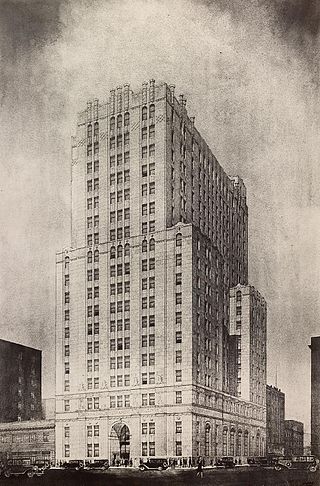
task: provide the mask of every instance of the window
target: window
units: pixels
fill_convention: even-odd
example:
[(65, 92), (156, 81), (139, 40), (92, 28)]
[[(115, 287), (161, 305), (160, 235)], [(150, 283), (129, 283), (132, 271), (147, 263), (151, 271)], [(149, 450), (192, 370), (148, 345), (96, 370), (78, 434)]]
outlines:
[(155, 194), (155, 182), (150, 182), (149, 187), (149, 194), (151, 195)]
[(130, 395), (124, 395), (124, 406), (126, 407), (130, 407)]
[(115, 128), (115, 117), (111, 117), (110, 120), (110, 131), (114, 130)]
[(147, 354), (142, 354), (141, 359), (142, 359), (141, 364), (143, 366), (147, 366)]
[(149, 308), (154, 308), (155, 306), (155, 296), (149, 296)]
[(92, 180), (88, 180), (87, 183), (87, 192), (91, 192), (93, 187), (93, 185)]
[(117, 341), (117, 350), (122, 350), (123, 348), (123, 340), (122, 338), (118, 338)]
[(127, 111), (124, 115), (124, 126), (128, 126), (130, 123), (130, 115)]
[(149, 384), (155, 384), (155, 374), (154, 372), (150, 372), (149, 375)]
[(130, 368), (130, 356), (124, 356), (124, 368)]
[(143, 122), (145, 120), (147, 120), (147, 108), (145, 105), (142, 109), (142, 118)]
[(177, 351), (176, 352), (176, 363), (181, 363), (182, 361), (182, 352), (183, 351), (179, 350)]
[(87, 201), (87, 210), (91, 210), (92, 208), (92, 198), (88, 198)]
[(149, 205), (149, 214), (155, 214), (155, 202), (150, 202)]
[(67, 457), (65, 458), (70, 457), (70, 446), (69, 444), (65, 444), (64, 447), (64, 456)]
[(145, 183), (146, 184), (142, 184), (142, 194), (143, 198), (145, 196), (147, 196), (147, 189), (148, 185)]
[(153, 104), (151, 104), (149, 110), (149, 118), (154, 118), (155, 114), (155, 105)]
[(147, 216), (148, 212), (148, 208), (147, 204), (143, 204), (142, 207), (142, 216)]
[(143, 146), (142, 149), (141, 154), (142, 152), (142, 159), (148, 158), (147, 157), (147, 146)]
[(149, 145), (149, 156), (151, 156), (151, 157), (155, 155), (155, 146), (156, 145), (153, 144)]
[(141, 135), (142, 141), (143, 142), (147, 140), (147, 128), (145, 127), (143, 127), (141, 131)]
[(182, 293), (176, 293), (176, 305), (182, 304)]
[(149, 356), (149, 366), (154, 366), (155, 364), (155, 353), (150, 353)]
[(70, 391), (70, 382), (69, 380), (65, 380), (64, 383), (64, 391), (66, 391), (66, 392)]
[(176, 441), (176, 456), (182, 456), (182, 442), (180, 441)]
[(113, 259), (114, 259), (116, 255), (116, 251), (114, 246), (113, 245), (110, 249), (110, 258)]
[(110, 376), (110, 387), (115, 387), (116, 385), (115, 376)]
[(94, 371), (99, 371), (99, 359), (94, 359)]
[(130, 337), (125, 337), (124, 340), (124, 349), (130, 349)]
[(99, 280), (99, 269), (94, 269), (94, 280)]
[(151, 139), (155, 137), (155, 125), (150, 125), (149, 130), (149, 138)]
[(64, 436), (65, 438), (69, 438), (70, 436), (70, 428), (71, 427), (68, 426), (64, 427)]
[(181, 421), (177, 421), (176, 424), (176, 433), (182, 433), (182, 423)]
[(155, 289), (155, 277), (149, 277), (149, 289)]
[(155, 393), (149, 393), (149, 405), (151, 406), (155, 405)]
[(155, 336), (154, 334), (150, 334), (149, 337), (149, 346), (155, 346)]
[(114, 168), (115, 166), (115, 156), (113, 155), (111, 156), (110, 157), (110, 168)]
[(122, 116), (120, 113), (117, 117), (117, 128), (120, 129), (122, 128)]
[(176, 382), (181, 382), (182, 380), (182, 370), (176, 370)]
[(149, 244), (149, 250), (150, 252), (155, 250), (155, 242), (154, 238), (151, 238)]
[(99, 436), (99, 425), (94, 425), (94, 436), (97, 437)]
[(126, 201), (130, 200), (130, 190), (128, 189), (124, 189), (124, 200)]
[(149, 261), (149, 270), (154, 270), (155, 268), (155, 258), (150, 258)]
[(181, 254), (177, 254), (176, 257), (176, 266), (181, 266), (182, 264), (182, 256)]
[(130, 386), (130, 375), (124, 375), (124, 385), (126, 386)]
[(93, 433), (92, 427), (93, 426), (89, 425), (87, 427), (87, 437), (92, 437)]
[(182, 391), (176, 391), (176, 404), (181, 404), (182, 402)]
[(87, 372), (92, 372), (92, 360), (88, 360), (87, 363)]
[(142, 423), (142, 427), (141, 432), (142, 430), (142, 435), (146, 435), (148, 431), (148, 427), (147, 429), (148, 424), (146, 423)]
[(155, 221), (150, 221), (149, 224), (149, 232), (155, 232)]
[(93, 405), (92, 400), (92, 398), (87, 398), (87, 409), (90, 410), (91, 410)]
[(118, 375), (117, 378), (117, 387), (122, 387), (123, 385), (123, 379), (122, 375)]
[(110, 408), (115, 408), (116, 405), (115, 396), (110, 396)]
[(141, 451), (142, 456), (147, 456), (148, 454), (148, 443), (146, 442), (142, 442), (141, 450), (142, 452)]
[(149, 442), (149, 456), (155, 456), (155, 442)]
[(155, 325), (155, 317), (154, 315), (150, 315), (149, 318), (149, 327), (154, 327)]
[(182, 283), (182, 273), (177, 273), (176, 276), (176, 285), (181, 285)]
[(122, 408), (123, 404), (123, 398), (120, 394), (120, 396), (117, 396), (117, 406), (118, 408)]
[(94, 199), (94, 207), (95, 209), (99, 208), (99, 196), (95, 196)]
[(68, 327), (66, 328), (65, 329), (65, 336), (66, 340), (68, 338), (70, 338), (70, 328)]
[(155, 175), (155, 165), (154, 163), (150, 163), (149, 166), (149, 175)]
[(70, 411), (70, 400), (64, 400), (64, 411)]
[(142, 385), (144, 385), (148, 383), (147, 377), (147, 373), (142, 373), (142, 382), (141, 380)]
[(182, 332), (180, 331), (176, 331), (176, 343), (182, 343)]
[(147, 335), (143, 335), (141, 336), (142, 342), (142, 347), (147, 347)]
[(95, 250), (94, 255), (94, 261), (95, 263), (99, 262), (99, 250)]

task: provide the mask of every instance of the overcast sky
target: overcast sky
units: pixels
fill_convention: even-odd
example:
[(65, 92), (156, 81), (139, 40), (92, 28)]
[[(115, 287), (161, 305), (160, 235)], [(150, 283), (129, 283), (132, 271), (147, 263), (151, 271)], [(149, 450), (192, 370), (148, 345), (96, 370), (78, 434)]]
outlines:
[(241, 0), (233, 1), (151, 0), (84, 1), (44, 0), (0, 0), (1, 169), (0, 188), (0, 247), (1, 269), (0, 294), (1, 315), (0, 336), (5, 338), (44, 349), (44, 394), (53, 395), (54, 278), (55, 252), (70, 244), (70, 138), (75, 129), (76, 114), (92, 98), (106, 99), (110, 89), (128, 81), (134, 90), (150, 79), (176, 84), (176, 93), (185, 93), (189, 115), (196, 117), (196, 125), (228, 174), (238, 174), (244, 179), (248, 193), (249, 217), (250, 282), (264, 295), (268, 303), (268, 382), (274, 384), (277, 368), (278, 384), (285, 392), (287, 417), (304, 421), (309, 430), (310, 384), (308, 343), (311, 335), (320, 335), (320, 236), (319, 103), (319, 10), (313, 0)]

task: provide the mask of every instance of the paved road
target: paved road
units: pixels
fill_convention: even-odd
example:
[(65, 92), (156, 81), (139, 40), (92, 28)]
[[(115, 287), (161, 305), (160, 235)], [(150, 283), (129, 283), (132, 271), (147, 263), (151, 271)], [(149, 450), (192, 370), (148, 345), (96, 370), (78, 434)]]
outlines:
[(140, 472), (134, 469), (112, 468), (104, 473), (83, 471), (79, 472), (56, 470), (50, 470), (43, 476), (30, 479), (20, 478), (1, 479), (0, 486), (78, 486), (160, 486), (195, 486), (199, 485), (206, 486), (320, 486), (320, 471), (313, 473), (305, 471), (285, 471), (277, 472), (271, 469), (240, 467), (233, 470), (204, 469), (204, 478), (197, 478), (195, 469)]

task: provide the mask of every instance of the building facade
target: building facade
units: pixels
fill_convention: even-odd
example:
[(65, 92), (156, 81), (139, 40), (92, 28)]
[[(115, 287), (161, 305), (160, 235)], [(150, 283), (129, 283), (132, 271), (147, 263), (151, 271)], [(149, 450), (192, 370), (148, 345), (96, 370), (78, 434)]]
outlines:
[(320, 457), (320, 336), (311, 338), (311, 343), (309, 347), (311, 351), (311, 452), (318, 457)]
[(235, 371), (236, 337), (230, 334), (229, 315), (229, 290), (239, 284), (248, 285), (248, 216), (245, 187), (240, 177), (228, 177), (187, 115), (185, 97), (174, 97), (174, 87), (151, 81), (134, 94), (127, 85), (112, 91), (106, 104), (95, 101), (79, 114), (76, 134), (72, 142), (72, 218), (71, 247), (56, 255), (56, 449), (58, 459), (101, 457), (112, 460), (129, 457), (134, 460), (142, 456), (195, 457), (202, 454), (208, 461), (219, 455), (245, 456), (265, 453), (265, 404), (235, 396)]
[(285, 394), (278, 388), (267, 384), (266, 391), (266, 435), (267, 453), (274, 454), (284, 454), (284, 440), (285, 404)]
[(285, 420), (284, 425), (284, 447), (285, 455), (292, 456), (302, 456), (304, 453), (304, 427), (303, 423), (298, 421), (292, 420)]
[(0, 340), (0, 422), (7, 422), (31, 420), (41, 418), (41, 351), (39, 350), (4, 340)]
[(248, 401), (266, 406), (266, 344), (267, 322), (267, 308), (266, 301), (254, 287), (241, 285), (240, 284), (230, 290), (230, 334), (237, 336), (236, 356), (237, 364), (237, 371), (230, 376), (237, 376), (237, 384), (236, 395)]
[(30, 460), (32, 464), (36, 461), (45, 461), (49, 463), (54, 463), (55, 459), (55, 420), (41, 421), (32, 420), (24, 422), (0, 423), (0, 460), (5, 461), (9, 459), (25, 459)]

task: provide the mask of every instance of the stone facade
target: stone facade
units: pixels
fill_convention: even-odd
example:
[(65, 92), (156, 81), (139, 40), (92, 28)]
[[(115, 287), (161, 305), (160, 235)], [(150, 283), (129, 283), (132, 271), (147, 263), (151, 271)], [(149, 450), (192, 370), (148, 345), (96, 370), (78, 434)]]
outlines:
[(266, 390), (266, 430), (267, 452), (271, 454), (284, 454), (284, 435), (285, 401), (285, 395), (279, 388), (267, 385)]
[(41, 351), (39, 350), (4, 340), (0, 340), (0, 422), (6, 422), (21, 421), (41, 418)]
[(112, 91), (107, 103), (88, 103), (87, 109), (79, 114), (76, 136), (72, 139), (72, 218), (71, 247), (56, 255), (56, 445), (57, 459), (100, 457), (112, 460), (129, 457), (133, 460), (152, 455), (182, 458), (196, 457), (201, 454), (209, 461), (220, 455), (233, 455), (243, 459), (248, 455), (263, 455), (265, 451), (265, 404), (234, 397), (235, 340), (229, 335), (229, 289), (239, 284), (248, 285), (248, 242), (246, 190), (240, 178), (227, 176), (187, 115), (185, 97), (175, 98), (173, 87), (151, 81), (134, 94), (127, 85)]

